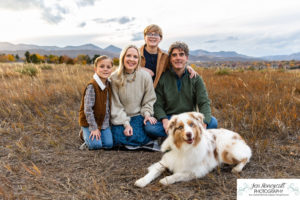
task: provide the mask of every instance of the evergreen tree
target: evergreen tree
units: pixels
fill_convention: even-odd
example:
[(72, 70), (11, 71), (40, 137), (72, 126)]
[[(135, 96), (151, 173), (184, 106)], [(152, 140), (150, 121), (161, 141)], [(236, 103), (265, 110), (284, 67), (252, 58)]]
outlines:
[(26, 59), (26, 62), (28, 63), (32, 62), (30, 60), (30, 52), (28, 51), (26, 51), (24, 55), (25, 55)]

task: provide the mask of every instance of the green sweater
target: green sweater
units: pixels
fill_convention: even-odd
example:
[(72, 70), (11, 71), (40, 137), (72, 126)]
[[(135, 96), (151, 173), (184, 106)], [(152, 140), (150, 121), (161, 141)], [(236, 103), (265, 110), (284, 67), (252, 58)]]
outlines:
[(179, 114), (185, 112), (196, 111), (196, 107), (198, 106), (199, 112), (203, 113), (205, 117), (204, 122), (209, 124), (211, 118), (211, 114), (210, 101), (208, 97), (205, 85), (201, 77), (199, 76), (192, 78), (189, 77), (190, 75), (186, 69), (185, 72), (180, 79), (175, 72), (171, 69), (167, 69), (161, 77), (155, 90), (157, 98), (157, 100), (154, 106), (154, 114), (157, 119), (160, 120), (167, 117), (167, 115)]

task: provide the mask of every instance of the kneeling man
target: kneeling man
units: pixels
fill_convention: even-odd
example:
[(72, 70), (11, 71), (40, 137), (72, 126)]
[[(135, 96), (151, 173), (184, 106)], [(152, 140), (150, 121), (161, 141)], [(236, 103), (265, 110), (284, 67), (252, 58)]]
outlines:
[(196, 111), (197, 107), (199, 112), (203, 113), (205, 117), (204, 121), (207, 129), (213, 128), (217, 128), (217, 120), (211, 114), (210, 102), (204, 82), (200, 76), (190, 79), (189, 76), (190, 75), (187, 69), (187, 64), (189, 53), (189, 48), (184, 42), (175, 42), (170, 47), (168, 52), (169, 56), (170, 66), (162, 75), (155, 90), (157, 98), (157, 100), (154, 106), (154, 114), (158, 121), (156, 124), (152, 125), (148, 122), (145, 128), (150, 137), (166, 137), (168, 122), (172, 115), (185, 112)]

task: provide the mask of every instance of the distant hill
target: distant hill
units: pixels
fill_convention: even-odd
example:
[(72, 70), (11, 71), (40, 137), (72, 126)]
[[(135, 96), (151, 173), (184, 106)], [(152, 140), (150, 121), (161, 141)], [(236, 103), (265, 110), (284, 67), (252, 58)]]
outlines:
[[(71, 57), (75, 57), (80, 54), (86, 54), (91, 57), (97, 54), (102, 55), (106, 55), (110, 57), (119, 57), (121, 50), (120, 48), (113, 45), (110, 45), (103, 49), (95, 45), (91, 44), (86, 44), (78, 46), (68, 46), (64, 47), (50, 46), (41, 46), (30, 44), (14, 44), (6, 42), (0, 42), (0, 53), (11, 54), (17, 54), (20, 56), (24, 56), (25, 52), (28, 51), (31, 53), (37, 53), (41, 55), (47, 55), (51, 54), (60, 56), (61, 55), (66, 55)], [(300, 52), (288, 55), (280, 55), (260, 57), (252, 57), (240, 54), (233, 51), (227, 51), (211, 52), (199, 49), (195, 50), (191, 50), (189, 58), (190, 61), (211, 62), (222, 61), (244, 61), (267, 60), (269, 61), (274, 60), (300, 60)]]
[(273, 60), (277, 61), (282, 60), (300, 60), (300, 52), (296, 53), (295, 53), (288, 55), (280, 55), (268, 56), (262, 57), (262, 59), (270, 61)]
[(120, 54), (118, 53), (120, 53), (122, 49), (117, 47), (113, 45), (109, 45), (109, 46), (104, 49), (104, 50), (116, 53)]
[(251, 57), (245, 55), (239, 54), (233, 51), (227, 51), (211, 52), (199, 49), (197, 50), (191, 50), (190, 53), (189, 59), (192, 61), (213, 62), (211, 61), (247, 61), (260, 60), (259, 58)]
[(29, 44), (17, 44), (17, 45), (5, 42), (0, 42), (0, 53), (11, 54), (19, 54), (17, 55), (22, 56), (24, 55), (27, 50), (31, 53), (37, 53), (41, 55), (50, 55), (50, 54), (59, 56), (62, 55), (66, 55), (71, 57), (75, 57), (80, 54), (86, 54), (92, 57), (97, 54), (102, 55), (106, 55), (110, 57), (119, 57), (119, 53), (114, 52), (112, 51), (108, 51), (97, 46), (92, 44), (86, 44), (78, 46), (67, 46), (65, 47), (49, 46), (27, 45)]

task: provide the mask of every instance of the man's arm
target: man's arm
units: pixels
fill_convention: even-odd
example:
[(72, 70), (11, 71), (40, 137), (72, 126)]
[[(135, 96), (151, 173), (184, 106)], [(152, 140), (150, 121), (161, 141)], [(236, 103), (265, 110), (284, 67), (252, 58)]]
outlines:
[(195, 90), (194, 90), (196, 97), (196, 103), (200, 112), (205, 116), (204, 122), (207, 124), (209, 124), (211, 120), (211, 113), (210, 100), (208, 97), (207, 91), (204, 83), (201, 77), (199, 76), (197, 76), (195, 82)]
[(162, 76), (161, 79), (158, 83), (156, 89), (155, 87), (155, 91), (157, 99), (154, 105), (154, 115), (158, 120), (162, 120), (163, 118), (167, 118), (167, 115), (164, 109), (165, 106), (164, 106), (166, 102), (165, 101), (164, 94), (163, 83)]

